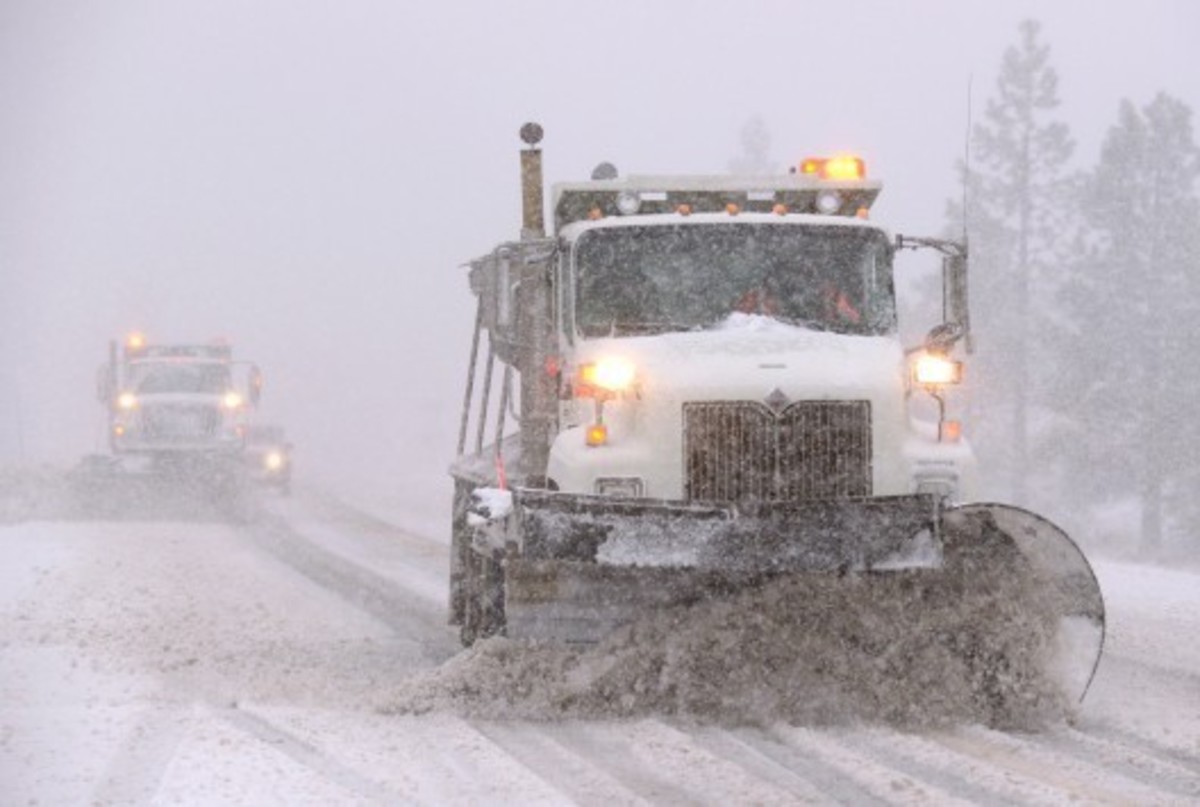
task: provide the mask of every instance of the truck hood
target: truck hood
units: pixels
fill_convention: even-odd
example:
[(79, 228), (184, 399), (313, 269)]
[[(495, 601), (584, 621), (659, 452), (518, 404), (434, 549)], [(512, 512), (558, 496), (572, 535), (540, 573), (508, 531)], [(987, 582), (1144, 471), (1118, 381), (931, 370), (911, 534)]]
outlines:
[(761, 400), (778, 389), (791, 400), (812, 399), (882, 399), (896, 396), (903, 387), (903, 349), (895, 338), (835, 334), (786, 324), (765, 316), (735, 313), (716, 327), (703, 331), (659, 334), (651, 336), (587, 340), (580, 348), (581, 362), (617, 356), (633, 363), (640, 395), (657, 400)]

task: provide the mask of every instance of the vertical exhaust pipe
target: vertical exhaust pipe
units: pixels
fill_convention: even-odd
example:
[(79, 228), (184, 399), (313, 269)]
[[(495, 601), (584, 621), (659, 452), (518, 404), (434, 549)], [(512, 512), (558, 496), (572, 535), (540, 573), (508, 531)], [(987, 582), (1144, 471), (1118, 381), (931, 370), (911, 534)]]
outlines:
[(520, 130), (520, 138), (529, 146), (521, 154), (521, 173), (523, 218), (521, 240), (545, 238), (542, 157), (541, 149), (536, 147), (543, 137), (543, 129), (538, 123), (530, 122), (523, 125)]

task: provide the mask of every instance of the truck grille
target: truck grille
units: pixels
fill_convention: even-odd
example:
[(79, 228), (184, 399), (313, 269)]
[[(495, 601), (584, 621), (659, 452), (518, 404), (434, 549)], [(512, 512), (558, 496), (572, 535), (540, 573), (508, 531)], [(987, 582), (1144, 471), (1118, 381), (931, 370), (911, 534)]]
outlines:
[(175, 404), (159, 403), (145, 406), (142, 412), (143, 435), (146, 439), (164, 442), (181, 442), (212, 438), (216, 434), (221, 415), (215, 406), (204, 404)]
[(872, 495), (870, 402), (866, 401), (798, 401), (776, 413), (764, 404), (756, 402), (692, 402), (683, 405), (685, 498), (715, 501), (774, 500), (797, 501)]

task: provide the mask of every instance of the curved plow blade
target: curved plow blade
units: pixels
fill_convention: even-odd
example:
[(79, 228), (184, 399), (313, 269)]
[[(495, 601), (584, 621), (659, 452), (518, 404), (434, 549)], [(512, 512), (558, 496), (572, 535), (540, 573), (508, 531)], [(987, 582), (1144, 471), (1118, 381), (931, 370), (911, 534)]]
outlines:
[(1105, 608), (1099, 584), (1090, 564), (1077, 545), (1063, 530), (1041, 516), (1013, 506), (992, 503), (966, 505), (946, 511), (943, 517), (944, 534), (971, 532), (981, 524), (992, 525), (1011, 539), (1031, 575), (1030, 588), (1038, 592), (1037, 600), (1053, 628), (1046, 673), (1068, 696), (1076, 696), (1081, 702), (1095, 675), (1103, 649), (1105, 630)]

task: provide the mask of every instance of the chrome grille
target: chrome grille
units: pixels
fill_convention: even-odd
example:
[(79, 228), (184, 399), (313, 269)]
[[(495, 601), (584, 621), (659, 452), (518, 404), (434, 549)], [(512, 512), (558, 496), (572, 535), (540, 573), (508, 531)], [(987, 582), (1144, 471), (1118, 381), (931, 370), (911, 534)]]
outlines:
[(220, 421), (220, 414), (215, 406), (203, 404), (173, 404), (161, 403), (146, 405), (141, 413), (144, 438), (165, 442), (186, 441), (209, 438), (215, 435)]
[(739, 500), (779, 500), (798, 501), (871, 495), (871, 431), (869, 401), (798, 401), (781, 410), (778, 415), (764, 404), (755, 402), (696, 402), (684, 404), (685, 496), (690, 499), (718, 501)]

